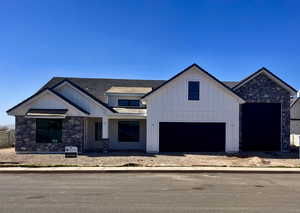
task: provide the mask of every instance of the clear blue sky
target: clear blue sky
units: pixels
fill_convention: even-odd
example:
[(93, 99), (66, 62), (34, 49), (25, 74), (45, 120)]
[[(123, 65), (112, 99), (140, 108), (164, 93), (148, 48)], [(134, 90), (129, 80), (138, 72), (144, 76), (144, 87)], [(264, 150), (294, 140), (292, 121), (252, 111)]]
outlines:
[(240, 80), (263, 66), (267, 68), (296, 88), (300, 89), (300, 1), (282, 0), (259, 0), (255, 1), (239, 0), (197, 0), (193, 1), (157, 0), (109, 0), (105, 1), (97, 0), (80, 1), (72, 0), (25, 0), (2, 0), (0, 6), (0, 70), (1, 74), (0, 83), (0, 124), (10, 124), (14, 122), (13, 118), (6, 115), (6, 110), (31, 95), (53, 76), (152, 79), (167, 79), (194, 62), (198, 64), (221, 80)]

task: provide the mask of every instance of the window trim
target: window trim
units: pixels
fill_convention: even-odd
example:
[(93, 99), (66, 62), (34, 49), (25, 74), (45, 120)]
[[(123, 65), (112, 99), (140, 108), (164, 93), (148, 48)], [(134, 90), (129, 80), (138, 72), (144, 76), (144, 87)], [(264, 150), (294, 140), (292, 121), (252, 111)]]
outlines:
[[(127, 99), (123, 98), (125, 99), (120, 98), (116, 101), (119, 103), (117, 103), (119, 107), (140, 107), (140, 103), (141, 104), (139, 99)], [(126, 105), (120, 105), (120, 101), (127, 101), (128, 104)], [(130, 105), (130, 102), (136, 102), (139, 104), (137, 105)]]
[[(38, 118), (40, 119), (36, 119), (35, 124), (36, 122), (35, 138), (35, 142), (39, 144), (61, 144), (62, 142), (63, 123), (61, 119), (46, 119)], [(38, 138), (39, 133), (37, 132), (42, 128), (38, 128), (38, 123), (42, 121), (58, 121), (59, 123), (60, 129), (58, 129), (59, 138), (58, 138), (57, 142), (49, 141), (41, 141), (39, 137)], [(49, 135), (49, 132), (48, 133)]]
[[(121, 107), (140, 107), (141, 103), (139, 99), (134, 99), (122, 98), (118, 98), (118, 106)], [(128, 104), (126, 105), (120, 105), (120, 101), (127, 101)], [(130, 102), (136, 102), (139, 104), (137, 105), (130, 105)]]
[[(118, 138), (118, 142), (121, 143), (139, 143), (140, 141), (140, 121), (134, 120), (119, 120), (118, 123), (117, 132)], [(132, 122), (137, 123), (138, 129), (137, 136), (137, 140), (128, 140), (124, 139), (126, 140), (120, 138), (120, 123), (123, 122)]]
[[(188, 80), (187, 83), (187, 97), (188, 101), (200, 101), (200, 80), (190, 79), (192, 80)], [(190, 99), (190, 84), (191, 82), (198, 83), (198, 95), (197, 99)]]

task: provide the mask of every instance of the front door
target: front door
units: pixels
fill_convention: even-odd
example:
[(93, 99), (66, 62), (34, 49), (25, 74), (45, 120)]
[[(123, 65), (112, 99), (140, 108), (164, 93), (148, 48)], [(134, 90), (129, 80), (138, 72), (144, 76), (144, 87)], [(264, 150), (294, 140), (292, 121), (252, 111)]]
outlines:
[(101, 150), (102, 148), (102, 144), (101, 140), (102, 136), (102, 122), (101, 118), (90, 118), (87, 120), (86, 127), (86, 137), (84, 149), (85, 152), (97, 152)]

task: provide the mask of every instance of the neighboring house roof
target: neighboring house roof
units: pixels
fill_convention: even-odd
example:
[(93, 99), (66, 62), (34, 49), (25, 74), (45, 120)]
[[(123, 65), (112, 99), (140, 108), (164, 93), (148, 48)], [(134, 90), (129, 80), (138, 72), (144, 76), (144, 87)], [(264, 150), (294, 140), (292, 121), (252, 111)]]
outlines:
[(136, 94), (145, 94), (151, 91), (152, 89), (152, 87), (116, 87), (114, 86), (112, 87), (105, 92), (108, 93), (118, 93), (122, 94), (126, 93), (133, 94), (131, 93)]
[(89, 114), (90, 113), (86, 111), (76, 104), (69, 100), (63, 96), (59, 94), (51, 89), (47, 88), (44, 88), (33, 95), (26, 99), (20, 103), (13, 107), (8, 110), (7, 109), (7, 114), (8, 113), (20, 106), (37, 96), (42, 93), (46, 91), (50, 91), (53, 94), (59, 98), (63, 100), (77, 109), (85, 114)]
[(154, 89), (142, 97), (142, 99), (148, 96), (161, 88), (165, 85), (167, 84), (189, 70), (193, 67), (195, 67), (199, 69), (202, 72), (208, 76), (216, 82), (222, 87), (234, 96), (238, 98), (240, 100), (244, 101), (243, 98), (242, 98), (238, 95), (228, 86), (209, 73), (198, 65), (197, 64), (193, 64), (188, 67), (171, 78), (165, 82), (155, 89)]
[(117, 112), (111, 107), (107, 104), (97, 98), (83, 89), (79, 86), (71, 81), (67, 79), (65, 79), (55, 85), (50, 88), (53, 89), (66, 82), (70, 84), (74, 87), (81, 91), (82, 92), (86, 95), (88, 96), (98, 103), (106, 108), (112, 112), (116, 113), (114, 112)]
[(237, 89), (254, 78), (262, 73), (264, 73), (272, 79), (278, 82), (282, 87), (286, 89), (291, 93), (295, 93), (298, 91), (291, 86), (285, 82), (277, 76), (268, 70), (267, 68), (263, 67), (257, 71), (240, 82), (240, 83), (236, 85), (231, 89), (235, 90)]

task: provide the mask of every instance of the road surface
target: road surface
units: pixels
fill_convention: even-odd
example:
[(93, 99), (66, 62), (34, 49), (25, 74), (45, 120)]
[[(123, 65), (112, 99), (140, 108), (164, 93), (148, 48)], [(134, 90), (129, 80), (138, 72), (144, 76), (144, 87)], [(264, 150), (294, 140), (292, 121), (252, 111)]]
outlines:
[(134, 212), (138, 213), (151, 212), (169, 212), (173, 213), (190, 212), (292, 212), (300, 212), (300, 175), (287, 174), (172, 174), (160, 174), (0, 174), (0, 212), (23, 212), (56, 213), (61, 212), (65, 213), (114, 212)]

